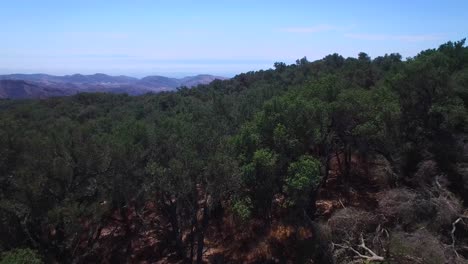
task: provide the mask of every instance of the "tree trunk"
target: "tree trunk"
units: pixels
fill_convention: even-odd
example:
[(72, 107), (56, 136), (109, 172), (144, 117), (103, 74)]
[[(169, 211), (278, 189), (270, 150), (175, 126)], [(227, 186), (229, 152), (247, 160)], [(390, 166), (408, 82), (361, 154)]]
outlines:
[(347, 182), (349, 179), (350, 170), (351, 162), (351, 153), (350, 146), (348, 145), (346, 145), (345, 150), (345, 181)]
[(325, 175), (323, 180), (322, 181), (322, 187), (325, 187), (327, 185), (327, 181), (329, 177), (330, 163), (330, 148), (328, 147), (326, 148), (325, 157)]
[(321, 230), (315, 221), (311, 218), (310, 217), (306, 211), (302, 211), (305, 219), (308, 223), (311, 228), (313, 236), (314, 242), (314, 243), (318, 249), (316, 256), (314, 258), (314, 264), (316, 260), (318, 262), (316, 263), (330, 264), (334, 263), (332, 253), (329, 244), (326, 239), (322, 239), (323, 235)]
[(340, 157), (340, 153), (337, 152), (339, 151), (335, 151), (335, 155), (337, 160), (338, 165), (338, 169), (340, 173), (339, 182), (342, 182), (342, 177), (341, 177), (342, 175), (340, 174), (343, 174), (343, 170), (341, 161)]
[(351, 158), (351, 147), (347, 144), (345, 147), (344, 157), (345, 159), (345, 164), (344, 183), (344, 189), (346, 197), (346, 200), (349, 201), (350, 199), (349, 191), (350, 177)]
[(309, 205), (306, 210), (307, 215), (312, 219), (316, 218), (315, 217), (315, 214), (317, 209), (316, 202), (318, 193), (318, 189), (314, 189), (316, 190), (312, 190), (309, 195)]
[(198, 233), (197, 250), (197, 264), (202, 264), (203, 262), (204, 239), (205, 231), (208, 224), (208, 208), (206, 200), (205, 199), (205, 204), (203, 210), (202, 222), (200, 226), (199, 227)]
[(174, 242), (175, 240), (176, 251), (178, 256), (182, 258), (182, 257), (185, 258), (186, 257), (184, 253), (182, 240), (179, 227), (177, 213), (177, 208), (176, 204), (171, 201), (170, 200), (170, 205), (167, 205), (168, 209), (169, 219), (172, 229), (172, 234)]
[(194, 214), (193, 214), (191, 226), (190, 239), (190, 263), (193, 263), (194, 257), (195, 238), (195, 230), (197, 222), (197, 216), (196, 209)]

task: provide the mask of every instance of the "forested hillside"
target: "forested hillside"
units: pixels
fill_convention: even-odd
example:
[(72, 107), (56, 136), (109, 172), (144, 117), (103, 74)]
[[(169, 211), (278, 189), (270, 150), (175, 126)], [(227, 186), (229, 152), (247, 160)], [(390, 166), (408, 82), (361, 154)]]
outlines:
[(468, 131), (467, 121), (468, 91), (468, 49), (464, 40), (447, 43), (404, 60), (398, 53), (372, 58), (362, 52), (355, 58), (345, 58), (335, 53), (313, 63), (304, 58), (291, 65), (275, 62), (274, 69), (240, 74), (231, 79), (176, 91), (136, 96), (90, 93), (44, 100), (0, 101), (0, 241), (1, 263), (18, 263), (23, 258), (34, 263), (410, 263), (468, 263)]

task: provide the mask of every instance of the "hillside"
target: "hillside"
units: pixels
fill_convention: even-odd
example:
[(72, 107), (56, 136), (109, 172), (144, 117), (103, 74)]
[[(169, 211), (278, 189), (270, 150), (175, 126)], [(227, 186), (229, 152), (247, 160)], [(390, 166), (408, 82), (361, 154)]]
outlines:
[[(0, 75), (0, 81), (8, 81), (3, 84), (3, 90), (0, 94), (0, 98), (11, 98), (9, 99), (26, 98), (42, 98), (69, 95), (79, 92), (94, 92), (117, 93), (126, 93), (130, 95), (139, 95), (147, 93), (166, 91), (171, 91), (181, 87), (193, 87), (202, 84), (208, 84), (216, 79), (223, 80), (227, 78), (217, 76), (205, 75), (190, 76), (178, 79), (160, 76), (148, 76), (141, 79), (125, 76), (111, 76), (99, 73), (92, 75), (86, 75), (76, 74), (72, 75), (58, 76), (43, 74), (20, 74)], [(27, 86), (22, 86), (21, 81), (25, 83), (27, 82)], [(6, 87), (8, 82), (8, 90)]]
[[(417, 56), (403, 60), (400, 54), (394, 53), (372, 58), (362, 51), (356, 58), (332, 54), (313, 62), (303, 58), (290, 65), (275, 62), (274, 69), (243, 73), (227, 80), (214, 80), (209, 76), (198, 76), (197, 81), (210, 83), (194, 87), (137, 96), (120, 94), (82, 93), (67, 97), (25, 101), (0, 100), (0, 252), (9, 257), (24, 254), (45, 263), (396, 263), (467, 263), (468, 255), (468, 48), (462, 40), (420, 52)], [(163, 87), (193, 83), (193, 79), (174, 80), (169, 78), (154, 76), (131, 81), (146, 86), (157, 82)], [(36, 80), (14, 81), (27, 92)]]
[(22, 80), (0, 80), (0, 99), (6, 99), (4, 98), (15, 99), (24, 99), (33, 98), (42, 99), (50, 97), (71, 95), (76, 92), (72, 89), (61, 89), (53, 87), (44, 86), (39, 84), (27, 82)]

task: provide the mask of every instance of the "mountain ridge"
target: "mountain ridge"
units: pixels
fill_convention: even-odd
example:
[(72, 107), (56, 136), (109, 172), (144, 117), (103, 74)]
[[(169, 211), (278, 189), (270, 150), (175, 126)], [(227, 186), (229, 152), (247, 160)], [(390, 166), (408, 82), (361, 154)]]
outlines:
[(138, 78), (122, 75), (114, 76), (101, 73), (97, 73), (89, 75), (78, 74), (58, 76), (40, 73), (34, 74), (19, 74), (14, 74), (0, 75), (0, 99), (41, 99), (49, 97), (70, 95), (82, 92), (97, 92), (120, 93), (126, 93), (130, 95), (138, 95), (148, 93), (155, 93), (165, 91), (172, 91), (180, 87), (193, 87), (202, 84), (208, 84), (215, 80), (224, 80), (228, 78), (219, 76), (204, 74), (175, 78), (157, 75), (150, 75), (142, 78)]

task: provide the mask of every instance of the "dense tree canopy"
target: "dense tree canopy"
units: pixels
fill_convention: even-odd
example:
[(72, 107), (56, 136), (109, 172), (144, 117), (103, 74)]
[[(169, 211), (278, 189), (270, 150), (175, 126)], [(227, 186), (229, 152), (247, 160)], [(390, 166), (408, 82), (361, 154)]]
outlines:
[[(273, 69), (240, 74), (229, 80), (217, 81), (191, 89), (182, 87), (178, 91), (132, 97), (126, 95), (86, 94), (36, 101), (0, 101), (0, 251), (9, 252), (18, 248), (32, 248), (46, 262), (76, 263), (129, 261), (132, 240), (142, 232), (155, 228), (167, 237), (159, 255), (153, 254), (154, 260), (176, 253), (178, 259), (195, 260), (202, 263), (207, 232), (214, 232), (212, 226), (230, 214), (241, 224), (255, 218), (271, 225), (273, 220), (293, 222), (298, 226), (309, 225), (309, 220), (317, 219), (316, 202), (320, 189), (326, 189), (331, 172), (348, 195), (352, 192), (350, 185), (359, 175), (359, 166), (355, 159), (370, 160), (379, 155), (384, 157), (399, 176), (397, 183), (413, 187), (419, 164), (427, 160), (435, 160), (439, 169), (448, 177), (450, 190), (468, 202), (468, 177), (464, 177), (455, 169), (462, 156), (457, 137), (467, 133), (468, 77), (468, 49), (463, 41), (448, 43), (405, 60), (398, 54), (388, 54), (373, 59), (361, 52), (357, 58), (345, 58), (335, 53), (313, 63), (304, 58), (291, 65), (276, 62)], [(122, 227), (122, 239), (114, 242), (106, 255), (99, 251), (105, 231), (117, 221)], [(143, 220), (150, 204), (157, 208), (158, 225)]]

